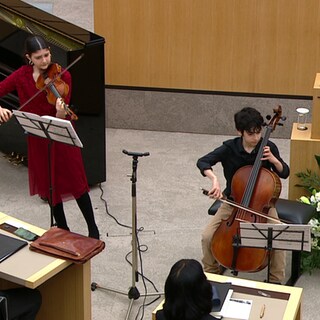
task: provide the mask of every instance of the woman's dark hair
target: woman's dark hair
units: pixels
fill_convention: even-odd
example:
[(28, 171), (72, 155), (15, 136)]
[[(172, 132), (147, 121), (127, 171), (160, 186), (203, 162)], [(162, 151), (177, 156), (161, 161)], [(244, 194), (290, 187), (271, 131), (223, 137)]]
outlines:
[(260, 113), (255, 109), (250, 107), (246, 107), (241, 110), (234, 115), (235, 126), (237, 130), (241, 132), (242, 133), (245, 131), (253, 133), (258, 131), (259, 132), (260, 132), (262, 127), (264, 124), (264, 120)]
[(191, 259), (182, 259), (175, 263), (172, 267), (165, 284), (165, 302), (163, 308), (164, 315), (166, 320), (198, 320), (211, 312), (212, 304), (212, 288), (204, 273), (201, 265), (198, 261)]
[(30, 55), (35, 52), (39, 50), (45, 49), (49, 49), (50, 51), (50, 48), (48, 44), (43, 37), (36, 35), (28, 37), (25, 41), (25, 50), (24, 48), (25, 54), (26, 54)]

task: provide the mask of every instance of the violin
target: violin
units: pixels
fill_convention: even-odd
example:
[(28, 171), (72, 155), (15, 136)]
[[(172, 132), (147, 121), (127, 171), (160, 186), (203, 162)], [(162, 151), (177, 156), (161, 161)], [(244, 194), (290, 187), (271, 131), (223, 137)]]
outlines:
[[(220, 264), (236, 273), (239, 271), (244, 272), (254, 272), (259, 271), (267, 266), (269, 253), (266, 249), (243, 247), (241, 246), (240, 227), (240, 222), (257, 223), (266, 223), (269, 218), (266, 214), (272, 206), (273, 207), (281, 192), (281, 184), (280, 179), (277, 174), (263, 167), (261, 159), (263, 155), (263, 150), (267, 143), (271, 133), (282, 117), (281, 116), (281, 105), (274, 111), (275, 115), (267, 126), (266, 132), (262, 141), (253, 166), (250, 165), (239, 168), (233, 177), (231, 187), (231, 195), (235, 203), (242, 205), (233, 209), (232, 213), (228, 219), (222, 220), (220, 225), (214, 234), (211, 244), (211, 251), (213, 255)], [(265, 215), (258, 215), (249, 209), (259, 212), (265, 213)]]
[(78, 118), (76, 114), (71, 110), (67, 104), (63, 101), (69, 92), (69, 86), (62, 80), (61, 76), (62, 70), (61, 72), (61, 67), (58, 63), (54, 63), (49, 65), (48, 69), (42, 74), (39, 75), (36, 82), (36, 87), (41, 91), (45, 90), (46, 94), (47, 100), (50, 104), (55, 105), (58, 98), (61, 98), (63, 102), (63, 106), (66, 113), (71, 116), (71, 120), (77, 120)]
[[(20, 106), (18, 110), (23, 110), (23, 108), (35, 98), (43, 91), (47, 89), (47, 87), (51, 85), (51, 81), (53, 82), (57, 79), (55, 78), (61, 78), (62, 74), (66, 72), (69, 69), (81, 59), (82, 59), (84, 55), (83, 53), (78, 57), (70, 64), (59, 73), (56, 74), (54, 78), (46, 84), (45, 85), (43, 80), (43, 85), (41, 88), (41, 89), (37, 87), (39, 90), (32, 96)], [(68, 110), (65, 111), (71, 113), (71, 118), (73, 114), (74, 121), (75, 120), (79, 119), (78, 118), (69, 108), (65, 103), (64, 107)], [(59, 96), (56, 97), (56, 99), (61, 97), (59, 92), (58, 91)], [(42, 83), (42, 81), (40, 80), (38, 81)], [(39, 86), (40, 88), (40, 83)]]

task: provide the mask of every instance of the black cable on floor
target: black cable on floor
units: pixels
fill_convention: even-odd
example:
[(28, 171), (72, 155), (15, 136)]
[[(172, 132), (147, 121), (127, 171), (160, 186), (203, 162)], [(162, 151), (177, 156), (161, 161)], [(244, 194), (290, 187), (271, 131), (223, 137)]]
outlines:
[(119, 222), (116, 217), (111, 214), (108, 209), (108, 205), (106, 200), (103, 198), (104, 192), (103, 188), (102, 187), (101, 183), (99, 183), (99, 188), (101, 191), (100, 200), (104, 203), (106, 212), (108, 216), (109, 216), (119, 225), (123, 227), (131, 229), (132, 227), (130, 226)]
[[(142, 227), (139, 228), (135, 230), (132, 230), (132, 232), (136, 232), (137, 250), (138, 250), (140, 265), (141, 272), (137, 271), (138, 275), (140, 275), (143, 283), (144, 289), (144, 297), (143, 302), (139, 307), (137, 314), (135, 318), (137, 320), (139, 316), (140, 312), (142, 312), (140, 320), (143, 320), (145, 307), (150, 305), (157, 301), (161, 296), (161, 294), (151, 301), (147, 303), (146, 302), (147, 294), (148, 292), (146, 282), (147, 281), (151, 284), (156, 292), (159, 292), (154, 283), (144, 275), (143, 268), (142, 256), (142, 252), (146, 252), (148, 250), (148, 246), (146, 245), (140, 245), (139, 236), (138, 238), (138, 233), (143, 231), (145, 229)], [(100, 182), (99, 187), (101, 191), (100, 200), (104, 203), (107, 215), (111, 217), (118, 225), (123, 227), (132, 229), (132, 227), (119, 222), (117, 218), (109, 212), (108, 207), (107, 201), (103, 198), (104, 192), (104, 191)], [(125, 259), (130, 266), (132, 267), (132, 263), (129, 261), (128, 256), (133, 253), (131, 251), (126, 254)]]

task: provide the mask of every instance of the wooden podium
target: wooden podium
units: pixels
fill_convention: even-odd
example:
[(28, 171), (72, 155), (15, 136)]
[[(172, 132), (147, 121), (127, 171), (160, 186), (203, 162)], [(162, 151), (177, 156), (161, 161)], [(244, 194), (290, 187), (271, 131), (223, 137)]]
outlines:
[(297, 200), (301, 195), (306, 195), (306, 191), (302, 188), (295, 185), (302, 182), (300, 180), (295, 174), (299, 172), (304, 172), (308, 169), (315, 172), (319, 172), (319, 168), (314, 156), (316, 155), (320, 155), (320, 73), (317, 73), (316, 76), (313, 91), (312, 118), (312, 123), (307, 123), (307, 130), (297, 130), (297, 123), (293, 124), (290, 147), (290, 166), (289, 187), (289, 191), (288, 198), (291, 200)]
[[(24, 286), (32, 289), (37, 288), (40, 290), (42, 297), (42, 306), (36, 319), (43, 320), (91, 320), (91, 268), (90, 259), (86, 264), (76, 265), (71, 262), (37, 253), (32, 251), (26, 246), (0, 264), (0, 288), (4, 289)], [(43, 234), (46, 230), (33, 226), (4, 214), (0, 212), (0, 224), (4, 222), (10, 223), (15, 222), (25, 227), (29, 230), (39, 235)], [(7, 235), (12, 235), (5, 232), (1, 230), (1, 232)]]

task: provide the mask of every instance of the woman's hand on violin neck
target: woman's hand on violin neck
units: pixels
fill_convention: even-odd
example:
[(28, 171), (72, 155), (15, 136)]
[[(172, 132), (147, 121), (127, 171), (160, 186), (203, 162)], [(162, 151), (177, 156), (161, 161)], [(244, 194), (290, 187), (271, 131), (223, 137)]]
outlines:
[(5, 108), (2, 108), (0, 105), (0, 123), (7, 122), (12, 116), (12, 112), (9, 110)]
[(66, 116), (65, 105), (62, 99), (63, 98), (57, 98), (56, 101), (56, 108), (57, 112), (56, 113), (56, 117), (61, 118), (65, 118)]

